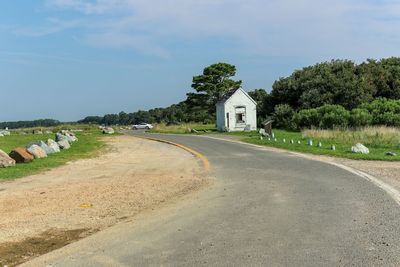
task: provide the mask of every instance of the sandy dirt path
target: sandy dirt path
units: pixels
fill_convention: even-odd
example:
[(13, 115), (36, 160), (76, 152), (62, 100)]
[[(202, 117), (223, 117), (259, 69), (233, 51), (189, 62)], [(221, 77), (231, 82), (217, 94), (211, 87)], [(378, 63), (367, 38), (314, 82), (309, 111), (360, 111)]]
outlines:
[[(18, 256), (26, 260), (46, 251), (65, 245), (72, 241), (131, 217), (144, 210), (153, 208), (166, 201), (200, 188), (208, 183), (200, 161), (184, 150), (170, 145), (128, 136), (119, 136), (108, 139), (108, 148), (102, 155), (96, 158), (77, 161), (41, 174), (27, 177), (13, 181), (0, 183), (0, 265), (14, 262), (3, 258), (9, 257), (21, 250)], [(43, 251), (28, 250), (34, 242), (44, 242), (49, 240), (49, 246), (44, 245)]]

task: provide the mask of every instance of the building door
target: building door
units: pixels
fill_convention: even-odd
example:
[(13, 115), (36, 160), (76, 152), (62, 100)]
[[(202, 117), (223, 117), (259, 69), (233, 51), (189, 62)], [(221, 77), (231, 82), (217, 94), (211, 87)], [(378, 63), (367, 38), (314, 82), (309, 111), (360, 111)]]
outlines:
[(227, 123), (226, 123), (228, 130), (230, 128), (229, 121), (229, 113), (226, 113), (226, 119)]

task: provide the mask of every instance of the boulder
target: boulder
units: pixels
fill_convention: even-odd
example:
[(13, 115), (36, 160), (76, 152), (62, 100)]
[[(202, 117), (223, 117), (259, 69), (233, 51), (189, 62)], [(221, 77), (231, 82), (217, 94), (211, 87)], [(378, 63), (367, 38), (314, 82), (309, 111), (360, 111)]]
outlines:
[(111, 127), (105, 127), (104, 129), (103, 127), (103, 131), (102, 129), (103, 134), (114, 134), (115, 132), (113, 128)]
[(1, 150), (0, 151), (0, 168), (4, 168), (8, 167), (15, 166), (16, 162), (15, 160), (11, 158), (8, 154)]
[(27, 146), (27, 151), (35, 157), (33, 158), (43, 158), (47, 157), (47, 155), (46, 151), (39, 146), (35, 144), (32, 145), (28, 147)]
[[(46, 153), (48, 156), (48, 154), (52, 154), (58, 152), (53, 148), (48, 146), (45, 142), (41, 141), (33, 141), (35, 142), (30, 142), (27, 146), (27, 148), (31, 147), (33, 145), (37, 145), (43, 149)], [(28, 150), (29, 152), (29, 149)]]
[(28, 163), (34, 160), (34, 156), (28, 152), (25, 148), (20, 147), (16, 148), (8, 155), (18, 163)]
[(66, 140), (61, 140), (57, 142), (57, 143), (61, 149), (69, 149), (70, 147), (70, 143)]
[(51, 148), (56, 152), (53, 153), (58, 153), (60, 152), (60, 148), (58, 144), (54, 140), (50, 139), (48, 139), (47, 142), (47, 146)]
[(261, 128), (259, 131), (259, 133), (261, 136), (268, 137), (269, 135), (270, 134), (266, 133), (265, 129)]
[(4, 137), (5, 136), (1, 133), (0, 132), (0, 137)]
[(76, 141), (78, 141), (78, 140), (72, 132), (72, 134), (65, 131), (63, 132), (66, 134), (61, 133), (57, 133), (56, 136), (56, 141), (58, 142), (62, 140), (67, 140), (70, 144)]
[(56, 133), (55, 140), (57, 142), (61, 141), (62, 140), (67, 140), (67, 138), (64, 134), (60, 133)]
[(0, 134), (4, 135), (2, 136), (8, 136), (12, 134), (7, 130), (0, 130)]
[(78, 141), (78, 138), (74, 135), (76, 134), (71, 134), (67, 133), (66, 136), (69, 142), (72, 143), (70, 142), (74, 142)]
[(353, 153), (369, 154), (369, 149), (367, 147), (360, 143), (357, 143), (354, 147), (353, 145), (351, 149)]

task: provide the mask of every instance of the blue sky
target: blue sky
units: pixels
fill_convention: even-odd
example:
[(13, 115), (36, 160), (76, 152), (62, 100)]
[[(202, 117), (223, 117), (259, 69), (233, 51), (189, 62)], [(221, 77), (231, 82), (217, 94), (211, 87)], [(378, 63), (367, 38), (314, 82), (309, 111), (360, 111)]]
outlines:
[(400, 55), (400, 1), (344, 0), (195, 0), (16, 0), (0, 1), (0, 121), (53, 118), (65, 121), (77, 120), (88, 115), (100, 115), (122, 111), (131, 112), (141, 109), (167, 106), (182, 100), (190, 89), (192, 76), (199, 74), (205, 66), (218, 62), (227, 62), (237, 66), (237, 79), (243, 80), (243, 87), (247, 90), (262, 88), (270, 90), (273, 82), (280, 77), (289, 75), (294, 69), (335, 58), (347, 58), (359, 62), (369, 58), (380, 58)]

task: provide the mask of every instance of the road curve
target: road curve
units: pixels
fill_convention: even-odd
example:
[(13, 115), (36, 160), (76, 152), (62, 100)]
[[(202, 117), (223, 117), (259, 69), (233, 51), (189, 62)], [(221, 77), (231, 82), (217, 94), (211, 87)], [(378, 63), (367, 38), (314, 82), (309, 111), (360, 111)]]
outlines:
[(185, 145), (207, 156), (212, 165), (210, 173), (215, 179), (214, 184), (209, 188), (182, 202), (155, 212), (149, 217), (115, 226), (102, 232), (31, 261), (26, 266), (223, 266), (400, 266), (400, 207), (385, 192), (366, 180), (335, 166), (294, 156), (290, 153), (265, 151), (256, 147), (198, 136), (180, 135), (162, 135), (161, 138)]

